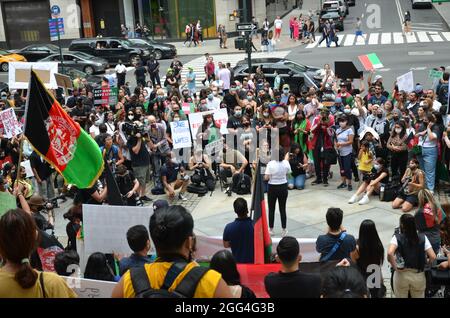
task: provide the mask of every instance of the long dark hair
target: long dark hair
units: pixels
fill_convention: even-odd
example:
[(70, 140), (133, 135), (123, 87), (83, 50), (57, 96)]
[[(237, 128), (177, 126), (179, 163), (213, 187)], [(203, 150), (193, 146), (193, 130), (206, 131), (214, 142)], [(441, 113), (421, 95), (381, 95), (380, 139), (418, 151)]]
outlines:
[(417, 229), (414, 216), (413, 216), (409, 214), (403, 214), (400, 218), (400, 228), (401, 232), (406, 238), (407, 242), (409, 245), (418, 244), (419, 242), (419, 237), (417, 231)]
[(383, 264), (384, 256), (384, 248), (377, 231), (375, 223), (371, 220), (364, 220), (360, 225), (358, 242), (359, 252), (359, 258), (357, 262), (359, 268), (361, 269), (362, 273), (365, 273), (368, 266), (372, 264), (381, 265)]
[(15, 210), (10, 210), (0, 218), (0, 255), (2, 256), (3, 260), (15, 265), (18, 265), (18, 270), (15, 274), (14, 279), (22, 288), (27, 289), (34, 286), (38, 277), (37, 272), (30, 266), (29, 258), (33, 250), (35, 249), (37, 241), (36, 233), (37, 229), (33, 217), (28, 213), (21, 209), (13, 209)]
[(87, 262), (84, 274), (84, 278), (97, 280), (110, 281), (114, 281), (114, 276), (111, 268), (104, 253), (97, 252), (90, 255)]
[[(294, 119), (292, 123), (292, 127), (296, 127), (294, 126), (297, 124), (302, 122), (307, 119), (306, 118), (305, 114), (303, 110), (298, 110), (295, 115)], [(303, 115), (303, 119), (302, 120), (298, 120), (297, 117), (298, 114), (302, 114)]]
[(237, 269), (236, 262), (232, 254), (229, 250), (222, 250), (215, 253), (212, 258), (210, 264), (210, 269), (216, 270), (218, 272), (222, 274), (222, 277), (226, 283), (230, 286), (236, 285), (240, 285), (240, 275)]
[(397, 125), (401, 126), (402, 130), (402, 131), (399, 135), (400, 138), (403, 138), (405, 136), (406, 132), (406, 124), (403, 120), (399, 120), (399, 121), (395, 123), (393, 128), (392, 129), (391, 136), (394, 137), (398, 134), (396, 133), (395, 129), (396, 124)]

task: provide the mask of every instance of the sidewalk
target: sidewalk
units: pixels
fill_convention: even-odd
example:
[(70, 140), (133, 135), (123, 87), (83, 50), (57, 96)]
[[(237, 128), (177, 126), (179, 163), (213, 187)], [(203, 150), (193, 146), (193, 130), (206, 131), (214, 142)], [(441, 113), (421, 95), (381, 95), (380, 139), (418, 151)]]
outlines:
[[(191, 47), (185, 46), (184, 47), (183, 42), (173, 42), (169, 43), (176, 46), (178, 56), (195, 55), (203, 55), (206, 53), (213, 55), (221, 54), (240, 53), (246, 52), (242, 50), (235, 49), (234, 44), (235, 37), (230, 37), (227, 41), (227, 49), (223, 49), (219, 47), (219, 39), (212, 39), (204, 41), (205, 42), (195, 48), (192, 44)], [(280, 50), (292, 49), (301, 45), (300, 42), (295, 42), (290, 40), (289, 21), (292, 16), (300, 17), (300, 14), (305, 15), (309, 14), (310, 10), (314, 11), (318, 9), (318, 3), (314, 0), (304, 0), (302, 9), (295, 9), (283, 18), (283, 27), (280, 40), (275, 49)], [(254, 37), (253, 42), (259, 52), (261, 46), (260, 35), (258, 33), (258, 38)], [(313, 18), (317, 26), (317, 16), (314, 15)]]
[(440, 3), (442, 4), (437, 3), (433, 3), (433, 4), (435, 8), (442, 17), (446, 24), (450, 27), (450, 2), (446, 2), (448, 3)]

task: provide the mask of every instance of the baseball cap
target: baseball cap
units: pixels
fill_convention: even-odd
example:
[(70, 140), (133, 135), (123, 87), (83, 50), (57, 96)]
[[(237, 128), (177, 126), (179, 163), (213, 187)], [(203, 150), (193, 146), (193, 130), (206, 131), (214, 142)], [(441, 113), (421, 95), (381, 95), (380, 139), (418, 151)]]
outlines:
[(163, 199), (158, 199), (160, 200), (156, 200), (153, 204), (153, 208), (154, 212), (155, 212), (160, 209), (168, 207), (169, 205), (168, 201)]
[(188, 70), (193, 70), (193, 67), (190, 67), (189, 65)]
[(288, 84), (284, 84), (282, 87), (283, 89), (287, 88), (285, 89), (290, 89), (290, 86)]
[(381, 75), (376, 75), (373, 80), (372, 82), (374, 83), (379, 80), (383, 78)]
[(415, 88), (415, 92), (419, 94), (423, 92), (423, 86), (419, 83), (417, 83)]

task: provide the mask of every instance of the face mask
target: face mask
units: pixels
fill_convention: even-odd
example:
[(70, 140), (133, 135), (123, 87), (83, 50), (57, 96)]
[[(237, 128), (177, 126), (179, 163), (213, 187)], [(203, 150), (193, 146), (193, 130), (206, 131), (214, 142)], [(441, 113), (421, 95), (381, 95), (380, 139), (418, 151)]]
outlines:
[(157, 100), (159, 101), (163, 101), (164, 100), (164, 96), (157, 96)]
[(252, 96), (247, 96), (247, 100), (250, 101), (252, 101), (253, 97), (252, 99)]
[(375, 170), (379, 171), (381, 168), (382, 167), (378, 164), (374, 164), (374, 166)]
[(289, 93), (289, 89), (283, 89), (284, 94), (288, 94)]
[(235, 117), (241, 117), (242, 113), (242, 111), (236, 111), (235, 113)]
[(135, 114), (135, 118), (136, 120), (140, 120), (141, 116), (141, 114)]
[(383, 115), (381, 114), (377, 114), (377, 116), (380, 120), (381, 119)]
[(340, 122), (339, 124), (341, 128), (345, 128), (347, 126), (347, 122)]
[(348, 114), (352, 111), (349, 109), (344, 109), (344, 113), (347, 114)]
[(177, 164), (177, 159), (176, 158), (172, 158), (171, 161), (173, 164)]
[(398, 121), (399, 119), (399, 117), (393, 117), (394, 122), (395, 121)]
[(237, 86), (236, 88), (237, 90), (241, 90), (243, 88), (241, 86)]
[(266, 112), (264, 112), (263, 115), (265, 117), (269, 117), (270, 115), (270, 113)]
[(180, 121), (180, 118), (174, 118), (175, 123), (176, 122)]
[(134, 116), (133, 115), (129, 115), (128, 118), (131, 122), (134, 118)]
[(400, 128), (396, 128), (395, 131), (398, 135), (399, 134), (402, 132), (402, 129)]
[(209, 94), (208, 96), (208, 100), (212, 101), (214, 97), (214, 95), (213, 94)]

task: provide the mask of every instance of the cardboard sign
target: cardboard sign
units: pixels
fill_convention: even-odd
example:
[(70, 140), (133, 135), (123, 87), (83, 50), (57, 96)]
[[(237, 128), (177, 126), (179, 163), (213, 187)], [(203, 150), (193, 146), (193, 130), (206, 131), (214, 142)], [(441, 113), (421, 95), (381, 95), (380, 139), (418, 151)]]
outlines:
[(88, 279), (71, 277), (64, 277), (69, 287), (77, 294), (78, 298), (111, 298), (112, 292), (117, 284), (116, 282), (103, 281), (97, 280)]
[(411, 71), (409, 72), (404, 74), (398, 77), (397, 78), (398, 91), (404, 91), (408, 93), (412, 92), (415, 88), (413, 76), (413, 71)]
[(174, 149), (189, 148), (192, 146), (191, 134), (190, 132), (189, 121), (185, 120), (181, 121), (175, 122), (170, 122), (171, 134), (172, 135), (173, 147)]
[(17, 135), (22, 133), (22, 126), (18, 121), (15, 113), (13, 109), (14, 108), (10, 108), (0, 112), (0, 121), (2, 122), (3, 128), (3, 134), (7, 139), (17, 136)]
[(70, 77), (66, 75), (56, 73), (55, 76), (54, 74), (58, 86), (61, 87), (68, 89), (73, 89), (73, 83)]
[(28, 89), (29, 82), (30, 78), (30, 72), (31, 68), (35, 71), (38, 76), (47, 88), (52, 89), (57, 89), (58, 85), (54, 76), (58, 71), (58, 62), (10, 62), (9, 65), (8, 77), (8, 81), (9, 89)]

